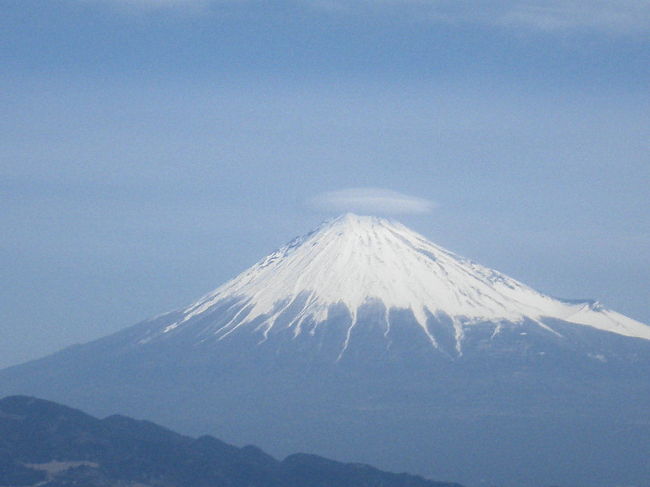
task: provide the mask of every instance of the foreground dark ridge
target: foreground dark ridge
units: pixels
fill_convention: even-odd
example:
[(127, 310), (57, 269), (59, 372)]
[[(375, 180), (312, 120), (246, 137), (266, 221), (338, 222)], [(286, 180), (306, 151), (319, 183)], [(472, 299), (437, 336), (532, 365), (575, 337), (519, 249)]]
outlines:
[(150, 422), (116, 415), (100, 420), (77, 410), (52, 402), (25, 396), (11, 396), (0, 400), (0, 485), (4, 487), (23, 486), (56, 487), (148, 487), (281, 487), (462, 487), (458, 484), (432, 481), (413, 475), (388, 473), (363, 464), (346, 464), (307, 454), (296, 454), (279, 461), (253, 446), (238, 448), (210, 436), (203, 436), (197, 439), (181, 435)]

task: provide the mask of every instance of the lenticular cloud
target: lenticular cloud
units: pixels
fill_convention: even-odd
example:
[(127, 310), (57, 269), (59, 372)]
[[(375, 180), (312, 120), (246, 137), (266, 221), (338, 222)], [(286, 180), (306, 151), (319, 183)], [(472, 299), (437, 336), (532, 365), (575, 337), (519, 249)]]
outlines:
[(354, 211), (359, 213), (382, 214), (421, 214), (430, 212), (436, 205), (432, 201), (381, 188), (350, 188), (340, 190), (324, 192), (310, 200), (312, 206), (322, 210), (340, 212)]

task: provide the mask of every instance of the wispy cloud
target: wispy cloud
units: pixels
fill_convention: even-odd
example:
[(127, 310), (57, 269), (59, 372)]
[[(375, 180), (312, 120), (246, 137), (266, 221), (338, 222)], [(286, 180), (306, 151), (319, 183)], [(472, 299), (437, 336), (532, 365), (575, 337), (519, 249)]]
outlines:
[(549, 0), (541, 1), (537, 0), (528, 2), (504, 2), (505, 7), (495, 19), (495, 23), (503, 25), (515, 25), (528, 26), (542, 30), (551, 30), (579, 28), (594, 28), (618, 31), (650, 29), (650, 0)]
[(236, 0), (71, 0), (88, 4), (92, 3), (112, 6), (120, 10), (128, 12), (149, 12), (169, 10), (179, 12), (188, 12), (192, 13), (203, 12), (208, 12), (212, 6), (223, 4), (232, 3)]
[(434, 22), (461, 23), (470, 23), (496, 26), (525, 28), (546, 31), (581, 29), (597, 29), (623, 32), (627, 31), (650, 30), (650, 0), (490, 0), (479, 2), (475, 0), (338, 0), (339, 3), (352, 7), (365, 6), (366, 9), (389, 8), (395, 13), (406, 12), (417, 15), (422, 19), (428, 19)]
[[(623, 32), (650, 30), (650, 0), (488, 0), (480, 2), (473, 0), (277, 0), (294, 6), (344, 15), (359, 14), (388, 14), (397, 19), (410, 17), (435, 23), (469, 23), (550, 31), (580, 29), (593, 29)], [(189, 9), (214, 10), (229, 4), (248, 4), (252, 9), (265, 4), (259, 0), (74, 0), (72, 1), (104, 3), (149, 10), (170, 9)]]
[(436, 205), (432, 201), (386, 189), (378, 188), (348, 188), (345, 189), (321, 193), (309, 201), (310, 206), (320, 210), (339, 212), (354, 211), (362, 213), (378, 214), (421, 214), (430, 212)]

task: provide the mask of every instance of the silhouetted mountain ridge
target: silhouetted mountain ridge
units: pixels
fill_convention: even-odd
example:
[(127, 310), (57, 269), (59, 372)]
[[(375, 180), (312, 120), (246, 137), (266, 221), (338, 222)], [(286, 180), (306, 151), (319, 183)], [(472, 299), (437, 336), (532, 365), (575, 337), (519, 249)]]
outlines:
[(346, 464), (307, 454), (294, 454), (280, 462), (253, 445), (239, 448), (209, 436), (202, 436), (196, 439), (182, 435), (150, 422), (114, 415), (101, 420), (74, 409), (52, 402), (25, 396), (11, 396), (0, 400), (0, 486), (70, 487), (74, 486), (97, 487), (314, 487), (461, 487), (457, 484), (431, 481), (414, 475), (387, 473), (364, 464)]

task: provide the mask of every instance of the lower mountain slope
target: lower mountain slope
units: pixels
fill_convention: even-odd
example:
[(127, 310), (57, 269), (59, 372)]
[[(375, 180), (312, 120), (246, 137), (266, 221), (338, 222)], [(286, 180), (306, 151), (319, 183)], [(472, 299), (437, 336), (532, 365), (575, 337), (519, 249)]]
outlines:
[(458, 484), (432, 481), (411, 475), (387, 473), (366, 465), (341, 463), (312, 455), (294, 454), (279, 462), (254, 446), (238, 448), (206, 435), (196, 439), (181, 435), (149, 422), (136, 420), (123, 416), (112, 416), (100, 420), (76, 410), (51, 402), (24, 396), (12, 396), (0, 400), (0, 484), (4, 487), (79, 487), (259, 487), (462, 487)]

